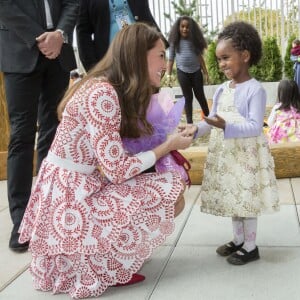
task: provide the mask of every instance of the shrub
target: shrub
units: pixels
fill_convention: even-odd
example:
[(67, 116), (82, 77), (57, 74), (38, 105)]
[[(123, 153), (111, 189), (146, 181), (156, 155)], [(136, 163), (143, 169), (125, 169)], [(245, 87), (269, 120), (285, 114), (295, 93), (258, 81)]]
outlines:
[[(283, 74), (283, 61), (281, 57), (280, 50), (276, 38), (272, 37), (268, 37), (263, 40), (263, 54), (259, 64), (250, 68), (250, 74), (255, 78), (260, 81), (264, 82), (281, 81)], [(209, 84), (218, 84), (222, 83), (227, 80), (226, 76), (220, 71), (216, 57), (215, 53), (216, 49), (216, 42), (212, 41), (208, 46), (207, 50), (205, 54), (205, 60), (209, 76)], [(293, 64), (290, 60), (290, 56), (291, 42), (296, 37), (291, 37), (287, 48), (284, 62), (284, 66), (285, 76), (289, 78), (293, 78)], [(172, 73), (172, 86), (178, 85), (176, 71), (176, 66)], [(162, 81), (162, 86), (166, 85), (165, 84), (165, 77)]]
[(208, 46), (205, 58), (207, 68), (209, 76), (209, 83), (212, 84), (219, 84), (225, 81), (226, 79), (225, 75), (220, 71), (216, 57), (215, 53), (216, 49), (216, 42), (214, 41), (212, 41)]
[(251, 75), (258, 80), (266, 82), (278, 81), (282, 79), (282, 72), (283, 62), (280, 54), (280, 50), (278, 46), (276, 38), (272, 37), (268, 37), (263, 40), (263, 53), (262, 58), (257, 66), (252, 66), (250, 70)]

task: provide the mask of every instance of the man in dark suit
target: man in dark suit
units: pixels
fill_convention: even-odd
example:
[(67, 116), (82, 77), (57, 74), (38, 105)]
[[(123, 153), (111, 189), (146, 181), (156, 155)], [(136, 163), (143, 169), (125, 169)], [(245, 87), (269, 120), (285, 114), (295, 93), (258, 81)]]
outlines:
[[(84, 67), (87, 71), (97, 63), (105, 54), (109, 46), (111, 40), (118, 29), (118, 21), (119, 15), (130, 22), (144, 22), (159, 29), (153, 17), (149, 7), (148, 0), (129, 0), (125, 1), (109, 0), (81, 0), (79, 16), (76, 28), (77, 36), (77, 41), (80, 59)], [(165, 39), (166, 47), (168, 43)]]
[(68, 85), (70, 71), (77, 67), (72, 46), (72, 36), (78, 13), (79, 0), (0, 0), (0, 69), (4, 74), (4, 80), (10, 126), (10, 138), (8, 150), (7, 177), (9, 207), (13, 225), (9, 246), (14, 251), (19, 252), (28, 250), (28, 244), (19, 244), (18, 239), (18, 229), (28, 202), (31, 190), (33, 170), (33, 158), (36, 132), (38, 123), (37, 156), (37, 170), (51, 145), (58, 123), (56, 108)]

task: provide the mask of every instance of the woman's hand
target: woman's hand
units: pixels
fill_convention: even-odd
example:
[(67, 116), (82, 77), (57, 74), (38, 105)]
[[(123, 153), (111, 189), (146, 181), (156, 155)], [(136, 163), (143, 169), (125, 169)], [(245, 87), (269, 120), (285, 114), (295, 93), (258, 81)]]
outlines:
[(198, 130), (198, 127), (196, 125), (190, 124), (179, 124), (177, 128), (177, 131), (186, 135), (187, 136), (192, 136), (194, 139), (194, 137)]
[(166, 142), (169, 143), (169, 151), (183, 149), (187, 149), (185, 148), (189, 147), (193, 140), (193, 135), (189, 134), (187, 130), (184, 130), (180, 132), (176, 132), (168, 136)]
[(225, 129), (226, 122), (225, 121), (225, 120), (218, 115), (217, 114), (213, 117), (205, 117), (204, 115), (204, 119), (208, 124), (218, 128)]
[(156, 159), (157, 160), (161, 158), (161, 157), (167, 154), (173, 150), (185, 149), (189, 147), (193, 140), (193, 135), (189, 133), (190, 132), (184, 129), (179, 132), (180, 131), (178, 131), (172, 134), (168, 135), (167, 139), (165, 142), (151, 150), (155, 153)]

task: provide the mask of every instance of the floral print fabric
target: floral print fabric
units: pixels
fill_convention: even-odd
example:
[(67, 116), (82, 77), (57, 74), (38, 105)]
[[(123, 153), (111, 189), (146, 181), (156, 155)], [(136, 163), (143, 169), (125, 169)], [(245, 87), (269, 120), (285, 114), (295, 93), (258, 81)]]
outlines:
[(270, 144), (274, 143), (295, 142), (300, 141), (300, 114), (295, 108), (291, 107), (291, 109), (286, 111), (278, 109), (275, 112), (274, 123), (270, 127), (268, 134)]
[(32, 254), (32, 260), (30, 268), (35, 288), (56, 293), (69, 293), (72, 298), (82, 298), (101, 295), (108, 287), (120, 283), (126, 283), (141, 267), (143, 263), (151, 254), (154, 248), (162, 244), (174, 229), (174, 204), (184, 188), (179, 175), (174, 172), (139, 174), (147, 167), (147, 154), (128, 156), (124, 151), (119, 133), (121, 116), (117, 95), (111, 85), (98, 79), (92, 79), (83, 85), (74, 95), (68, 104), (49, 153), (42, 165), (20, 228), (20, 242), (30, 240), (30, 250)]

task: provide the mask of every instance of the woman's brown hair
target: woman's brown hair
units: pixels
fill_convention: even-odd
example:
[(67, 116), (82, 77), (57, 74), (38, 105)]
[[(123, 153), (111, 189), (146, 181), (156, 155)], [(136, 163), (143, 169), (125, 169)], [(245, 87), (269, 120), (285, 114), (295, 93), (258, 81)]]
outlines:
[(146, 121), (146, 113), (149, 103), (151, 95), (154, 93), (155, 89), (150, 82), (147, 59), (147, 52), (154, 47), (156, 42), (161, 38), (161, 34), (154, 28), (142, 23), (136, 23), (125, 27), (119, 31), (110, 46), (104, 58), (79, 82), (70, 88), (59, 105), (58, 110), (58, 114), (60, 118), (67, 103), (79, 87), (91, 78), (98, 77), (104, 77), (114, 88), (118, 95), (121, 112), (121, 126), (120, 135), (123, 137), (129, 137), (133, 138), (151, 134), (153, 130), (152, 126)]

